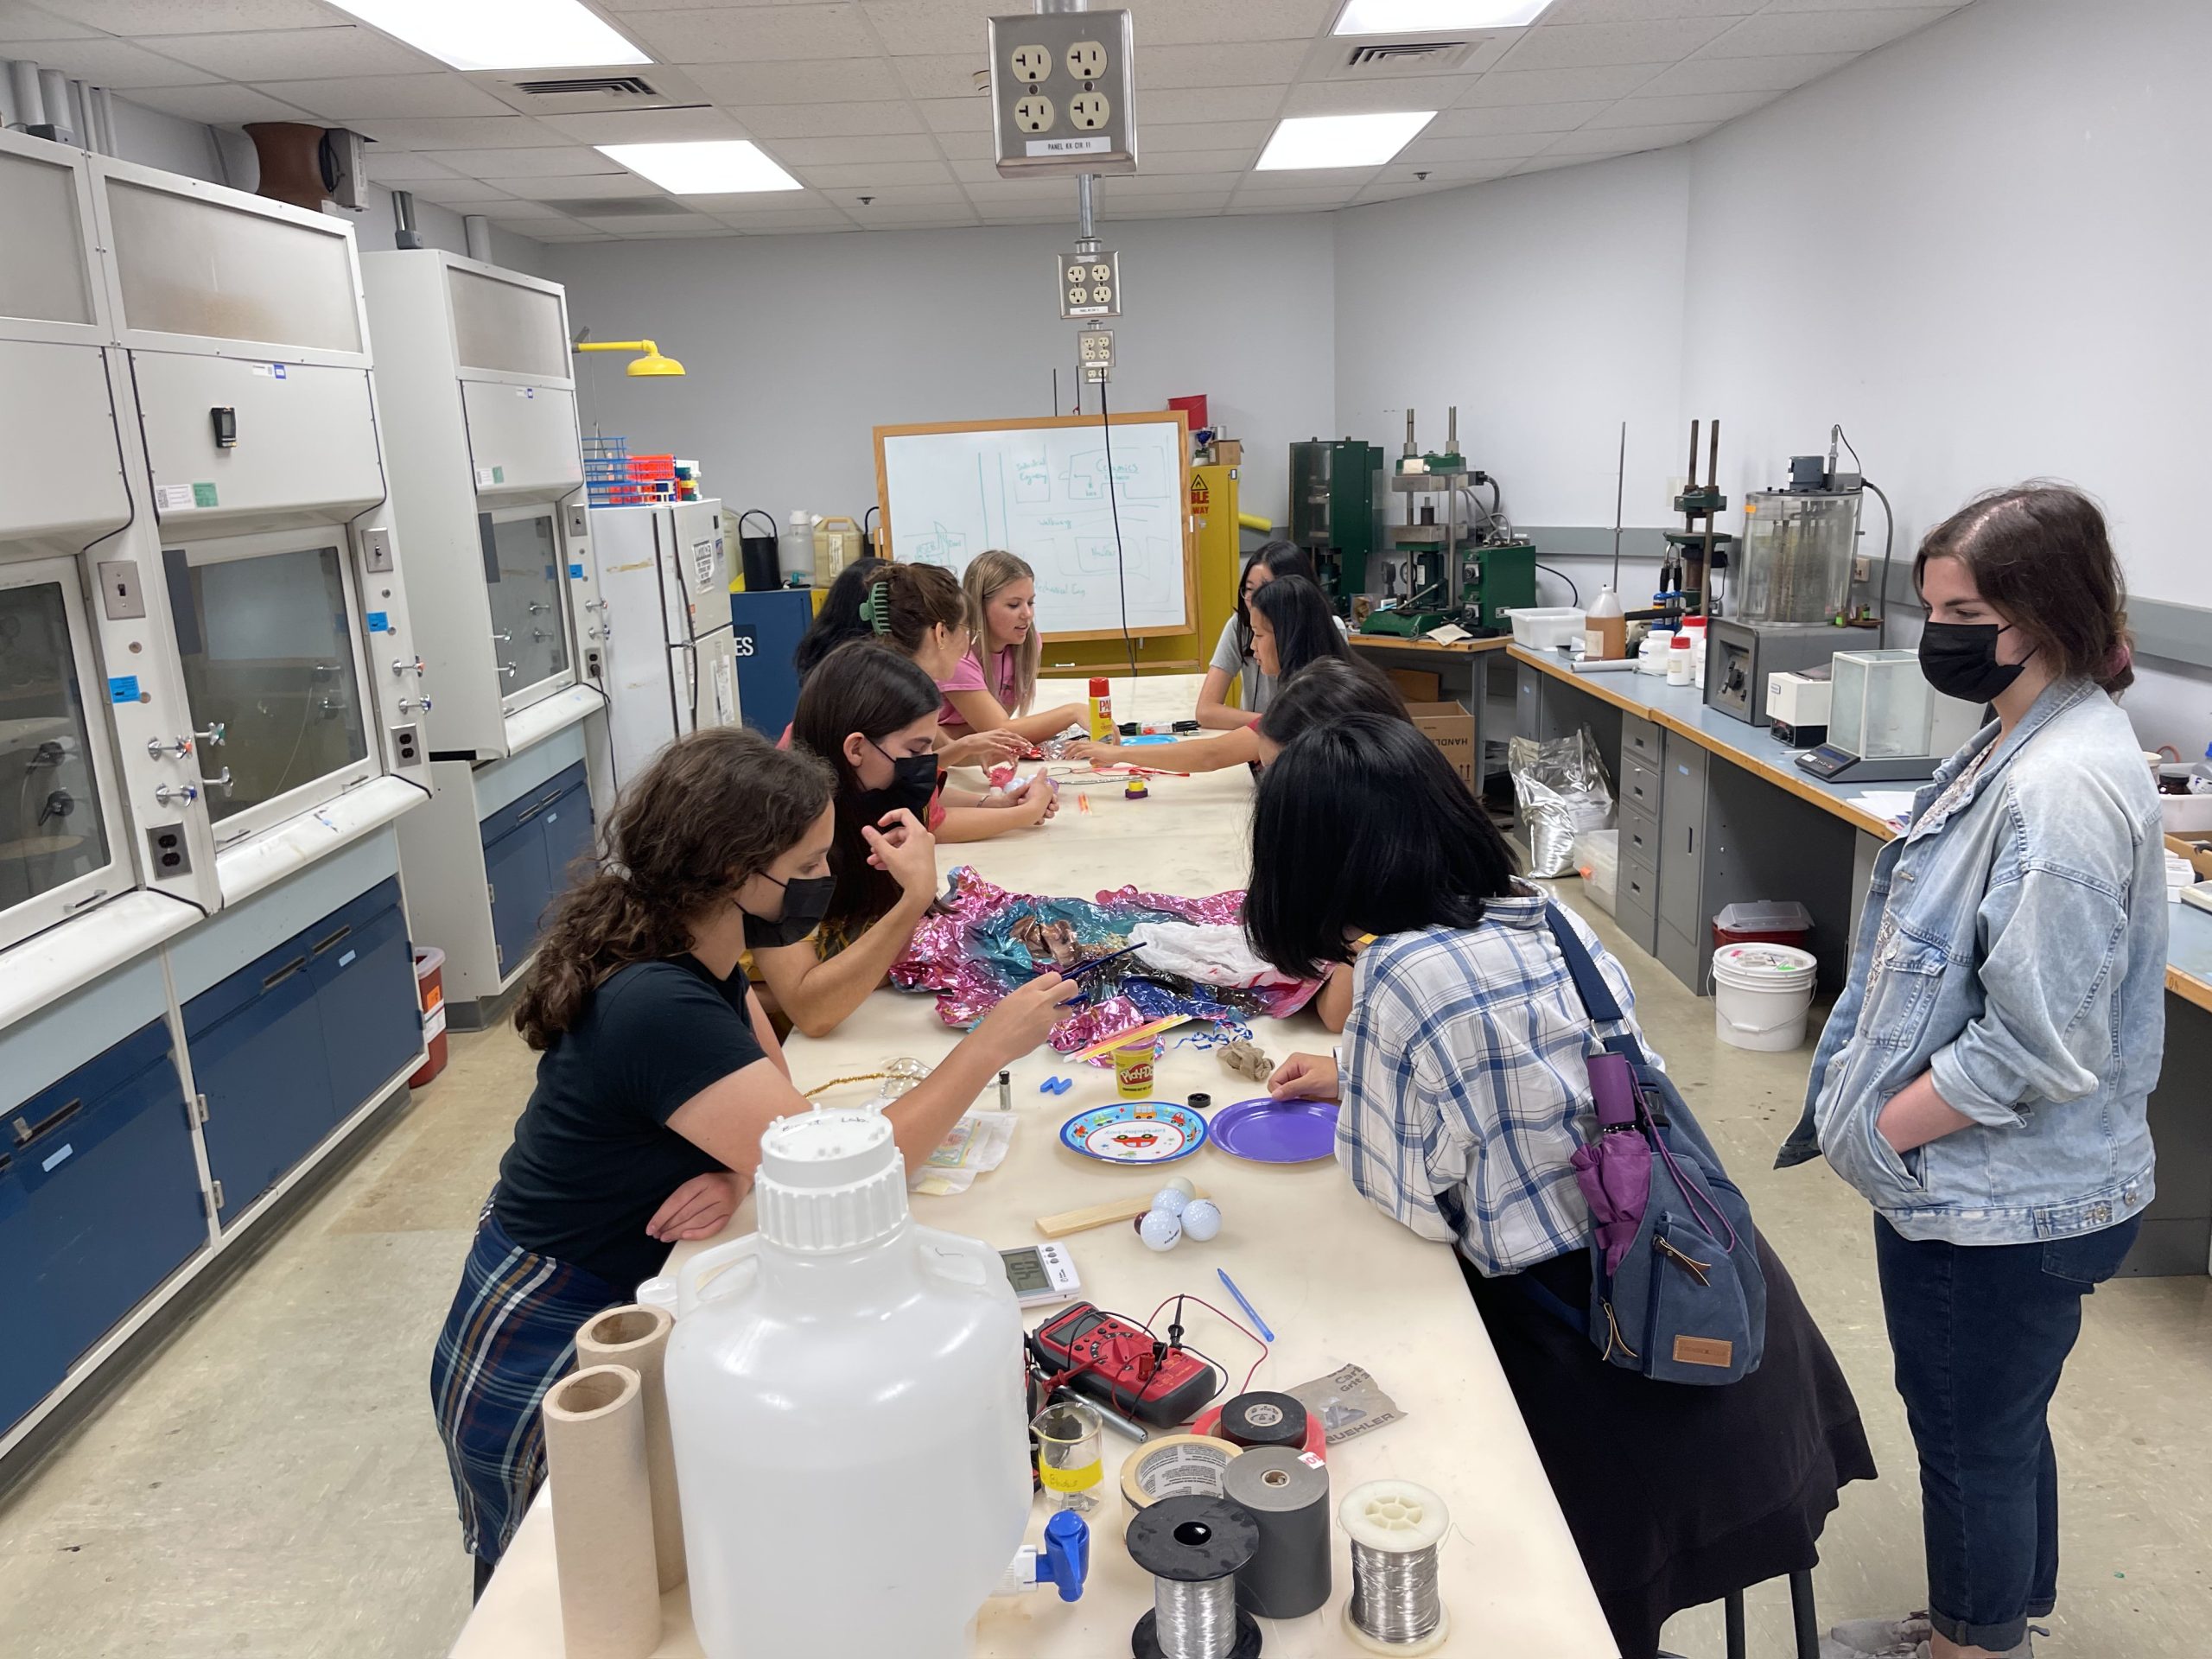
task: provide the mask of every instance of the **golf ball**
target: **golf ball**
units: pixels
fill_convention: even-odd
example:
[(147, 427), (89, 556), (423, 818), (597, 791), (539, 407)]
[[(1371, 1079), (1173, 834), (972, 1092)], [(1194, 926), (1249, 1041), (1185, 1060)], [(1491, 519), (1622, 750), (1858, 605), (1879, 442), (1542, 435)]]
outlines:
[(1143, 1242), (1152, 1249), (1164, 1252), (1175, 1247), (1182, 1236), (1182, 1226), (1176, 1215), (1162, 1210), (1154, 1210), (1142, 1219), (1139, 1230)]
[(1194, 1199), (1185, 1206), (1179, 1217), (1181, 1231), (1191, 1239), (1200, 1243), (1217, 1236), (1221, 1224), (1221, 1214), (1217, 1205), (1210, 1200)]
[(1164, 1211), (1171, 1215), (1179, 1217), (1184, 1213), (1186, 1205), (1192, 1201), (1190, 1193), (1171, 1185), (1163, 1188), (1155, 1195), (1151, 1208), (1156, 1211)]
[(1169, 1179), (1164, 1190), (1173, 1190), (1186, 1200), (1196, 1196), (1195, 1185), (1188, 1177), (1179, 1174)]

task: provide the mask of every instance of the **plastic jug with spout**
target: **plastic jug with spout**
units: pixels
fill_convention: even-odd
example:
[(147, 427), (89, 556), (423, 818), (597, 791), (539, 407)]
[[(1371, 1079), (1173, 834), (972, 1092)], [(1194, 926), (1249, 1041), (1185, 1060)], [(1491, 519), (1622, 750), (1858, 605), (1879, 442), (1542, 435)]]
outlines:
[(1020, 1546), (1031, 1502), (1020, 1308), (998, 1254), (980, 1242), (917, 1225), (908, 1216), (904, 1169), (887, 1119), (864, 1109), (822, 1111), (779, 1120), (762, 1138), (755, 1235), (703, 1252), (683, 1266), (665, 1371), (696, 1626), (706, 1659), (964, 1659), (969, 1626)]

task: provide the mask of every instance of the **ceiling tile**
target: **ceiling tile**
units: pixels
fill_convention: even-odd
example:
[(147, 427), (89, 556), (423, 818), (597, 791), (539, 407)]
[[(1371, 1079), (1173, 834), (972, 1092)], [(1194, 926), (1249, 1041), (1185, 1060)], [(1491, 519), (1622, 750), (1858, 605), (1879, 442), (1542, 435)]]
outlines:
[(458, 176), (450, 169), (424, 156), (403, 149), (387, 149), (380, 145), (372, 145), (367, 151), (366, 169), (368, 177), (377, 183), (411, 182), (430, 180), (454, 180)]
[[(948, 158), (973, 160), (991, 158), (995, 151), (993, 138), (988, 130), (978, 131), (937, 132), (930, 135), (940, 151)], [(1144, 142), (1149, 143), (1149, 130)]]
[(941, 54), (973, 43), (979, 64), (986, 51), (988, 17), (1023, 10), (1003, 0), (861, 0), (868, 22), (886, 52), (896, 56)]
[(942, 54), (907, 55), (887, 60), (908, 94), (916, 99), (973, 99), (988, 106), (987, 96), (974, 90), (974, 73), (987, 67), (985, 50), (980, 38), (974, 51)]
[(480, 181), (456, 178), (420, 181), (409, 187), (423, 200), (447, 205), (468, 204), (468, 211), (490, 211), (503, 206), (520, 206), (508, 193)]
[(323, 28), (205, 35), (174, 35), (142, 37), (143, 46), (235, 80), (257, 81), (283, 78), (340, 78), (432, 70), (437, 60), (360, 26), (340, 24)]
[(1137, 99), (1141, 152), (1142, 124), (1152, 122), (1195, 123), (1272, 118), (1280, 108), (1286, 88), (1281, 86), (1242, 86), (1173, 89), (1148, 93), (1140, 88)]
[(797, 223), (774, 222), (744, 227), (735, 227), (741, 236), (772, 236), (798, 234), (820, 235), (857, 232), (857, 227), (841, 217), (835, 222), (818, 225)]
[[(484, 181), (508, 194), (531, 200), (550, 200), (566, 197), (578, 198), (664, 194), (659, 188), (637, 175), (624, 171), (608, 174), (499, 177), (494, 176)], [(526, 152), (500, 152), (505, 156)]]
[(1281, 85), (1298, 75), (1312, 45), (1309, 39), (1272, 41), (1252, 39), (1236, 44), (1147, 45), (1140, 35), (1135, 52), (1136, 84), (1144, 96), (1159, 90), (1224, 86)]
[(364, 121), (359, 129), (385, 147), (406, 149), (459, 149), (547, 147), (569, 143), (562, 135), (538, 122), (519, 115), (478, 117), (409, 118)]
[(1890, 8), (1796, 13), (1770, 12), (1741, 21), (1703, 50), (1707, 57), (1733, 57), (1871, 50), (1921, 28), (1943, 14), (1932, 10)]
[(626, 172), (620, 163), (588, 147), (550, 146), (535, 148), (463, 149), (431, 152), (433, 157), (463, 176), (498, 179), (517, 179)]
[(537, 239), (549, 239), (569, 236), (579, 228), (578, 222), (561, 217), (546, 216), (542, 213), (525, 217), (496, 219), (502, 231)]
[(995, 181), (972, 182), (967, 187), (967, 194), (976, 206), (1054, 202), (1065, 202), (1072, 214), (1077, 189), (1071, 178), (1062, 177), (1046, 180)]
[(1586, 124), (1588, 130), (1697, 123), (1715, 124), (1732, 118), (1771, 100), (1777, 94), (1760, 92), (1674, 96), (1647, 97), (1641, 94), (1621, 100)]
[(1852, 60), (1857, 54), (1848, 52), (1731, 58), (1720, 58), (1701, 55), (1669, 67), (1637, 90), (1639, 96), (1681, 95), (1788, 90), (1810, 81)]
[[(444, 201), (458, 200), (467, 213), (481, 214), (501, 222), (512, 220), (566, 216), (557, 215), (554, 210), (535, 200), (515, 198), (455, 198), (442, 194), (430, 199)], [(428, 194), (425, 190), (418, 187), (417, 194)], [(489, 190), (491, 187), (477, 186), (479, 189)]]
[(1413, 173), (1425, 173), (1427, 176), (1426, 182), (1458, 184), (1481, 181), (1503, 175), (1514, 170), (1528, 157), (1522, 156), (1440, 162), (1433, 164), (1408, 165), (1402, 157), (1383, 171), (1389, 175), (1410, 177)]
[(1630, 94), (1655, 73), (1651, 66), (1612, 66), (1527, 71), (1495, 70), (1482, 76), (1463, 102), (1466, 107), (1560, 103), (1603, 99), (1609, 101)]
[(1768, 0), (1554, 0), (1541, 16), (1538, 29), (1548, 31), (1555, 26), (1617, 22), (1643, 23), (1656, 18), (1730, 17), (1750, 15), (1763, 10)]
[(759, 61), (764, 60), (872, 59), (877, 53), (856, 3), (748, 6), (638, 14), (627, 20), (627, 31), (652, 48), (655, 58), (677, 65)]
[(244, 31), (323, 27), (342, 21), (331, 9), (308, 0), (40, 0), (42, 9), (114, 35), (133, 39), (149, 34)]
[(989, 133), (991, 130), (991, 106), (988, 99), (972, 95), (963, 99), (917, 99), (913, 105), (931, 130), (942, 133), (963, 131)]
[(953, 203), (965, 205), (968, 200), (961, 185), (951, 182), (931, 182), (855, 188), (836, 186), (823, 194), (848, 212), (860, 213), (857, 198), (863, 194), (874, 199), (868, 213), (884, 208), (919, 208)]
[(1150, 219), (1222, 216), (1227, 212), (1227, 198), (1211, 200), (1135, 205), (1119, 209), (1109, 207), (1099, 211), (1097, 217), (1105, 221), (1132, 222)]
[(1497, 67), (1508, 71), (1528, 71), (1629, 64), (1662, 64), (1676, 62), (1729, 29), (1732, 19), (1671, 18), (1649, 22), (1555, 25), (1548, 22), (1526, 31)]
[(1542, 152), (1554, 142), (1557, 135), (1544, 133), (1521, 133), (1458, 137), (1417, 137), (1394, 157), (1390, 165), (1400, 167), (1421, 167), (1440, 163), (1518, 159)]
[(1242, 145), (1206, 151), (1186, 151), (1143, 156), (1139, 180), (1153, 180), (1180, 175), (1205, 175), (1230, 169), (1243, 170), (1257, 159), (1259, 145)]
[(951, 183), (952, 176), (946, 163), (939, 161), (898, 162), (818, 164), (795, 169), (804, 182), (819, 188), (859, 188), (877, 185)]
[(728, 229), (709, 217), (688, 212), (683, 213), (638, 215), (582, 219), (582, 224), (619, 234), (652, 234), (704, 231), (723, 233)]
[(686, 72), (716, 102), (736, 105), (867, 101), (900, 99), (906, 95), (887, 60), (871, 55), (856, 58), (702, 64), (690, 67)]
[(1577, 155), (1548, 154), (1522, 162), (1514, 168), (1512, 177), (1571, 166), (1585, 165), (1603, 158)]
[(1205, 123), (1174, 125), (1147, 124), (1140, 132), (1140, 151), (1143, 157), (1193, 150), (1243, 149), (1258, 146), (1272, 133), (1274, 123), (1257, 119), (1254, 121)]
[(1338, 184), (1279, 188), (1261, 188), (1248, 185), (1237, 189), (1231, 199), (1232, 206), (1272, 205), (1277, 207), (1336, 206), (1345, 204), (1366, 183), (1372, 168), (1347, 169), (1349, 175)]
[(834, 206), (817, 197), (779, 197), (773, 205), (765, 199), (730, 196), (689, 198), (696, 207), (712, 206), (714, 218), (737, 229), (765, 226), (791, 226), (796, 228), (849, 226), (849, 222)]
[(1140, 196), (1188, 194), (1231, 187), (1247, 175), (1249, 168), (1230, 163), (1230, 157), (1219, 157), (1217, 170), (1180, 175), (1146, 175), (1127, 179), (1115, 178), (1102, 181), (1099, 188), (1105, 199), (1122, 194)]
[(1611, 106), (1610, 99), (1551, 104), (1506, 105), (1485, 107), (1463, 107), (1444, 111), (1423, 132), (1422, 137), (1473, 137), (1491, 134), (1565, 131), (1580, 126)]
[(1281, 111), (1285, 117), (1394, 111), (1442, 111), (1451, 107), (1480, 83), (1475, 76), (1464, 77), (1406, 77), (1364, 81), (1305, 82), (1292, 87)]
[(799, 104), (736, 106), (730, 113), (755, 137), (766, 141), (784, 137), (822, 137), (912, 132), (920, 130), (914, 105), (905, 100), (882, 102)]
[(1327, 25), (1343, 0), (1129, 0), (1137, 40), (1163, 44), (1231, 42), (1243, 39), (1312, 37)]
[(219, 84), (202, 86), (139, 89), (129, 94), (129, 101), (181, 118), (213, 125), (235, 125), (255, 121), (302, 121), (308, 118), (308, 112), (247, 86)]
[(67, 76), (115, 90), (210, 84), (218, 77), (121, 40), (105, 37), (10, 42), (8, 55), (12, 59), (30, 61)]
[(1770, 0), (1764, 10), (1777, 13), (1888, 10), (1916, 10), (1935, 15), (1961, 9), (1967, 0)]
[(64, 17), (56, 11), (24, 4), (15, 4), (0, 10), (0, 42), (35, 40), (44, 41), (95, 37), (96, 32), (75, 20)]
[(418, 117), (452, 117), (512, 113), (507, 106), (459, 74), (442, 71), (426, 74), (362, 77), (346, 79), (263, 82), (260, 89), (333, 122)]
[(963, 202), (932, 207), (885, 210), (879, 207), (854, 209), (850, 216), (856, 226), (862, 230), (883, 231), (925, 228), (942, 228), (979, 226), (982, 220), (975, 210)]
[(941, 159), (936, 139), (926, 134), (893, 134), (842, 137), (791, 138), (775, 141), (776, 158), (786, 166), (810, 166), (826, 163), (842, 163), (934, 161)]
[(1718, 123), (1695, 123), (1640, 127), (1586, 128), (1561, 136), (1543, 153), (1548, 156), (1576, 155), (1586, 156), (1620, 154), (1678, 144), (1712, 130)]
[(747, 137), (745, 129), (727, 112), (709, 107), (683, 107), (538, 117), (541, 124), (574, 142), (595, 145), (638, 143), (709, 141)]
[(556, 230), (550, 227), (538, 229), (531, 233), (534, 239), (550, 244), (592, 243), (612, 243), (618, 239), (614, 236), (572, 221), (563, 221), (563, 228)]
[(988, 159), (957, 158), (950, 162), (949, 165), (955, 178), (964, 182), (987, 182), (997, 181), (1000, 177), (993, 162)]

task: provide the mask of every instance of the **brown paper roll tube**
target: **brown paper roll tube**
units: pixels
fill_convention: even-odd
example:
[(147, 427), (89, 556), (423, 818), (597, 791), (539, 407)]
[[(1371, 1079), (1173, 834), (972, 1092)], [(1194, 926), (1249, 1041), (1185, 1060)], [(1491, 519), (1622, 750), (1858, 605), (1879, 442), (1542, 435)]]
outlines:
[(638, 1373), (626, 1366), (597, 1366), (574, 1373), (556, 1383), (544, 1398), (543, 1412), (566, 1659), (643, 1659), (659, 1643), (662, 1624), (646, 1462), (643, 1390)]
[(579, 1328), (576, 1341), (578, 1366), (622, 1365), (638, 1372), (643, 1390), (648, 1475), (652, 1503), (653, 1533), (660, 1590), (667, 1592), (683, 1582), (686, 1574), (683, 1536), (664, 1382), (664, 1360), (673, 1319), (664, 1309), (631, 1304), (602, 1312)]

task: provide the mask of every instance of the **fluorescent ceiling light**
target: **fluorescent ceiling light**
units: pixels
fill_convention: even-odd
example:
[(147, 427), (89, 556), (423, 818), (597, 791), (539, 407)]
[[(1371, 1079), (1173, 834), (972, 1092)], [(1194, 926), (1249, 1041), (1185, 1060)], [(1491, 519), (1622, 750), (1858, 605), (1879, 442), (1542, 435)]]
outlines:
[(595, 146), (601, 152), (676, 195), (798, 190), (805, 188), (750, 140), (706, 141), (633, 143)]
[(1427, 33), (1448, 30), (1525, 26), (1548, 9), (1552, 0), (1349, 0), (1332, 30), (1338, 35), (1395, 33)]
[(1291, 118), (1281, 120), (1257, 162), (1255, 171), (1374, 167), (1388, 162), (1434, 117), (1435, 111), (1402, 111)]
[(652, 59), (576, 0), (332, 0), (340, 9), (463, 72), (648, 63)]

